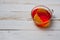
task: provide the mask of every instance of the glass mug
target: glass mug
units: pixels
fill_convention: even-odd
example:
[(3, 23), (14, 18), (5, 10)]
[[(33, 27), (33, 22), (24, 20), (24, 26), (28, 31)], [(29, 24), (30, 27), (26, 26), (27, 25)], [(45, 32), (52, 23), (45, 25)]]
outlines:
[(34, 22), (38, 27), (44, 28), (48, 28), (50, 25), (51, 24), (52, 12), (49, 8), (43, 5), (39, 5), (35, 7), (34, 7), (31, 12), (31, 15)]

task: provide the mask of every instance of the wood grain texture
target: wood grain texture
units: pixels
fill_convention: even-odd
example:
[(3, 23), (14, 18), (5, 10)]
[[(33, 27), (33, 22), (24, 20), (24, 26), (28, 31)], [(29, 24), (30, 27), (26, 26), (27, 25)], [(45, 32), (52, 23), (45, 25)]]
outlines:
[[(0, 40), (60, 40), (60, 0), (0, 0)], [(44, 5), (50, 8), (51, 9), (55, 10), (54, 11), (52, 15), (53, 15), (51, 26), (50, 28), (46, 30), (40, 29), (36, 26), (32, 20), (31, 15), (31, 11), (33, 8), (34, 7), (38, 5)]]
[[(9, 16), (12, 15), (12, 16), (15, 15), (14, 18), (15, 16), (21, 16), (22, 15), (24, 18), (25, 16), (23, 16), (23, 15), (26, 15), (27, 16), (29, 15), (29, 17), (31, 17), (30, 15), (31, 15), (31, 11), (35, 5), (19, 5), (19, 4), (17, 5), (16, 4), (14, 5), (14, 4), (10, 4), (9, 6), (8, 4), (1, 4), (1, 6), (0, 6), (0, 18), (1, 16), (3, 17), (3, 16), (6, 16), (6, 15)], [(60, 15), (59, 13), (60, 13), (59, 9), (60, 10), (60, 6), (48, 6), (52, 10), (53, 9), (54, 11), (52, 15), (54, 15), (56, 18), (60, 18), (59, 14)], [(3, 15), (3, 14), (5, 14)], [(24, 14), (22, 15), (22, 14)], [(29, 14), (27, 15), (27, 14)]]
[(0, 31), (0, 36), (1, 38), (0, 39), (3, 40), (59, 40), (60, 38), (60, 32), (58, 31), (9, 31), (11, 32), (5, 31)]
[[(5, 28), (5, 26), (3, 26), (3, 25), (5, 25), (4, 23), (7, 23), (6, 26), (9, 25), (9, 21), (11, 24), (10, 26), (12, 26), (13, 25), (15, 27), (16, 24), (12, 24), (13, 20), (14, 22), (18, 22), (17, 26), (16, 27), (19, 28), (19, 27), (17, 27), (18, 25), (19, 24), (20, 28), (22, 24), (24, 28), (24, 25), (23, 25), (25, 21), (26, 21), (27, 24), (29, 21), (32, 22), (31, 24), (33, 24), (32, 19), (31, 19), (31, 11), (33, 9), (33, 7), (35, 7), (38, 4), (38, 5), (40, 4), (40, 5), (42, 4), (45, 5), (51, 9), (53, 9), (54, 11), (52, 15), (55, 16), (55, 18), (53, 18), (53, 21), (60, 21), (60, 16), (59, 16), (60, 14), (59, 13), (60, 13), (59, 9), (60, 10), (60, 6), (59, 5), (60, 3), (59, 3), (60, 1), (59, 0), (58, 1), (54, 0), (52, 1), (52, 0), (45, 1), (45, 0), (36, 0), (35, 2), (34, 0), (26, 0), (25, 2), (24, 0), (21, 1), (20, 0), (0, 0), (0, 20), (2, 24), (1, 26), (2, 26), (2, 28)], [(20, 22), (23, 21), (23, 23)], [(8, 28), (11, 28), (11, 27), (8, 27)], [(18, 21), (20, 21), (19, 23)], [(53, 2), (53, 1), (55, 1)], [(16, 3), (18, 3), (16, 4)], [(26, 28), (28, 27), (28, 26)], [(34, 2), (33, 2), (34, 1)], [(59, 23), (59, 22), (58, 22)], [(30, 25), (30, 24), (29, 24)], [(34, 25), (35, 26), (35, 25)], [(7, 28), (7, 27), (6, 27)], [(13, 27), (12, 28), (13, 28)]]

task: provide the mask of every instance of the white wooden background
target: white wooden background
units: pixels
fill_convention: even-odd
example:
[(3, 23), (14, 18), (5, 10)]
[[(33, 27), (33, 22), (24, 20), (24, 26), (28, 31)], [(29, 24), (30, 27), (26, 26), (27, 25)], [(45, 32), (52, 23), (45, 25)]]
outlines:
[[(0, 40), (60, 40), (60, 0), (0, 0)], [(49, 8), (54, 10), (53, 16), (54, 14), (55, 18), (53, 20), (53, 22), (51, 26), (52, 27), (46, 30), (43, 30), (36, 27), (31, 18), (31, 12), (32, 8), (36, 6), (37, 5), (44, 5), (49, 7)]]

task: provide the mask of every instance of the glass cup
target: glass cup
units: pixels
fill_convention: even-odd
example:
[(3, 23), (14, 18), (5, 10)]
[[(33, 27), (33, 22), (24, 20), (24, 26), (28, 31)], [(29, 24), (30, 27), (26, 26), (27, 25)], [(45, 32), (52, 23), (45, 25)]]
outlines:
[(38, 27), (45, 28), (49, 27), (51, 23), (52, 13), (52, 11), (47, 7), (43, 5), (39, 5), (35, 7), (34, 7), (31, 12), (31, 15), (34, 22)]

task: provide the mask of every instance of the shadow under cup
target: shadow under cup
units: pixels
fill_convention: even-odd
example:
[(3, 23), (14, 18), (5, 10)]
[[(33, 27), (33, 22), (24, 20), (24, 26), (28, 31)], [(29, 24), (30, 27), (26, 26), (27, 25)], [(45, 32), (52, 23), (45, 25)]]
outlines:
[(39, 27), (44, 28), (48, 28), (49, 27), (51, 22), (52, 14), (51, 10), (47, 7), (42, 5), (41, 5), (34, 7), (31, 12), (32, 18), (35, 24)]

